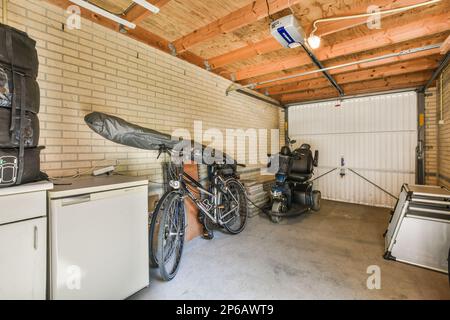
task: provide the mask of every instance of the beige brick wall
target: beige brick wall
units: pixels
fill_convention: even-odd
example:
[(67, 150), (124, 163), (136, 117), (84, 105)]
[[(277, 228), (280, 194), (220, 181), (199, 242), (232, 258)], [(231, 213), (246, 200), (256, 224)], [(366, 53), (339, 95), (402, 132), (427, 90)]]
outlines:
[(225, 92), (230, 82), (209, 72), (115, 32), (83, 19), (82, 30), (62, 30), (62, 23), (66, 20), (64, 11), (44, 1), (34, 0), (9, 0), (8, 21), (10, 25), (27, 32), (37, 43), (40, 65), (39, 82), (41, 89), (41, 144), (46, 146), (42, 159), (42, 169), (52, 176), (69, 176), (82, 172), (87, 172), (93, 167), (118, 163), (119, 170), (131, 175), (146, 175), (153, 179), (160, 179), (162, 166), (156, 160), (156, 153), (143, 151), (114, 144), (93, 133), (84, 123), (83, 116), (92, 111), (102, 111), (122, 117), (131, 122), (168, 133), (177, 128), (186, 128), (192, 131), (194, 120), (202, 120), (204, 129), (212, 128), (279, 128), (278, 108), (238, 93), (226, 97)]
[(436, 95), (436, 88), (432, 88), (427, 91), (427, 94), (425, 100), (425, 162), (426, 184), (431, 185), (438, 185), (437, 170), (437, 159), (438, 145), (437, 132), (438, 128), (437, 123)]
[(438, 125), (439, 129), (438, 136), (438, 164), (439, 184), (450, 187), (450, 65), (447, 65), (442, 74), (442, 100), (440, 95), (441, 87), (441, 78), (439, 77), (437, 81), (438, 94), (437, 95), (437, 111), (438, 121), (441, 117), (441, 102), (442, 104), (442, 118), (445, 124)]

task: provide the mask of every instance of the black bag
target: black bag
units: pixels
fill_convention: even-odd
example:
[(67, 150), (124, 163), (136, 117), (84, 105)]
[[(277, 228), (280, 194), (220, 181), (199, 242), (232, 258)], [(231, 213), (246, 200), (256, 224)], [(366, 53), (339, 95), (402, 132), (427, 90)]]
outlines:
[(39, 87), (36, 81), (38, 74), (38, 57), (36, 49), (36, 42), (25, 33), (0, 23), (0, 187), (6, 187), (46, 179), (46, 175), (40, 172), (40, 153), (43, 147), (36, 147), (39, 139), (39, 121), (36, 115), (39, 111), (40, 97)]
[(20, 149), (17, 148), (13, 149), (0, 149), (0, 187), (5, 187), (44, 180), (48, 178), (48, 176), (40, 171), (40, 153), (43, 147), (39, 147), (35, 148), (24, 149), (23, 161), (20, 161)]
[[(16, 124), (14, 127), (14, 131), (10, 132), (11, 111), (10, 109), (0, 108), (0, 148), (20, 148), (20, 117), (16, 112), (15, 120)], [(36, 114), (30, 112), (26, 112), (24, 118), (23, 131), (24, 147), (28, 148), (31, 147), (37, 147), (39, 142), (39, 132), (40, 134), (39, 120)]]
[(19, 69), (26, 75), (36, 79), (38, 75), (38, 57), (36, 49), (36, 43), (33, 39), (29, 38), (26, 33), (11, 27), (1, 24), (0, 25), (0, 50), (0, 63), (6, 64)]
[(30, 77), (25, 77), (25, 88), (22, 88), (22, 75), (19, 73), (12, 74), (10, 66), (0, 64), (0, 107), (11, 108), (15, 104), (16, 108), (20, 109), (20, 99), (23, 89), (25, 92), (25, 104), (27, 110), (38, 114), (40, 105), (40, 91), (39, 86), (36, 80)]

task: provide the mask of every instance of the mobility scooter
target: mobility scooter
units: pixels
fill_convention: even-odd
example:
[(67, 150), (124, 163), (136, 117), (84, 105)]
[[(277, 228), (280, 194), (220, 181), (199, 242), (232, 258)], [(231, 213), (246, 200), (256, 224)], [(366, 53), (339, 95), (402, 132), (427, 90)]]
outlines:
[[(283, 146), (279, 154), (270, 157), (269, 168), (277, 170), (275, 176), (275, 183), (271, 189), (271, 199), (270, 208), (268, 212), (272, 222), (279, 223), (283, 217), (296, 216), (311, 210), (316, 211), (320, 210), (321, 193), (317, 190), (313, 190), (313, 182), (310, 180), (314, 172), (314, 167), (318, 166), (319, 152), (316, 150), (313, 158), (310, 144), (304, 144), (292, 151), (290, 146)], [(291, 146), (297, 141), (288, 139)]]

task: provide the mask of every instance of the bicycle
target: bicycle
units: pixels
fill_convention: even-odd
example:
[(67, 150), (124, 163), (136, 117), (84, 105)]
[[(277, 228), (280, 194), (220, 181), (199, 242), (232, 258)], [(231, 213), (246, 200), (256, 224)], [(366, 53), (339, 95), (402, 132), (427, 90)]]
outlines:
[[(247, 196), (244, 187), (238, 179), (235, 173), (237, 164), (226, 164), (214, 163), (208, 166), (209, 188), (204, 187), (184, 171), (182, 162), (178, 165), (169, 162), (170, 190), (163, 194), (152, 216), (150, 228), (150, 257), (151, 265), (159, 268), (161, 276), (166, 282), (173, 279), (177, 273), (179, 268), (184, 245), (186, 224), (186, 217), (185, 198), (190, 199), (199, 210), (199, 217), (204, 229), (203, 238), (208, 239), (213, 239), (212, 224), (223, 228), (233, 235), (238, 234), (244, 230), (248, 216)], [(164, 149), (159, 152), (165, 152), (172, 156), (173, 150)], [(197, 191), (200, 196), (196, 196)]]

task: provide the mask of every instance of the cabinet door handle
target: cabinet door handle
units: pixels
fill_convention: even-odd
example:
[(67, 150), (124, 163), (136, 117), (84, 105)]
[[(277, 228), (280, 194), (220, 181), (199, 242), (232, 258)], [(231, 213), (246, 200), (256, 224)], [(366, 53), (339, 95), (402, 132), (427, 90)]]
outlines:
[(36, 226), (34, 226), (34, 249), (37, 250), (38, 248), (38, 227)]
[(65, 199), (62, 200), (62, 205), (63, 207), (68, 206), (79, 204), (91, 201), (91, 195), (86, 195), (84, 196), (76, 197)]

